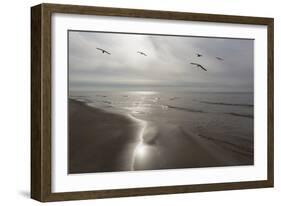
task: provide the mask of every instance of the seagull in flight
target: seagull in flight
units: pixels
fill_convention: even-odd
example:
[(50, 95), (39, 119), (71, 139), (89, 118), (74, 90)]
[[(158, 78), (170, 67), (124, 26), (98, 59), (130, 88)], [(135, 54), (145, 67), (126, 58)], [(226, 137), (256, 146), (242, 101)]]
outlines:
[(224, 61), (224, 59), (220, 57), (217, 57), (215, 58), (221, 61)]
[(102, 51), (102, 53), (107, 53), (105, 54), (111, 55), (111, 53), (109, 53), (109, 52), (105, 50), (100, 48), (95, 48), (98, 50)]
[(207, 71), (206, 67), (205, 69), (201, 64), (191, 62), (190, 64), (194, 65), (200, 68), (205, 71)]
[(147, 56), (147, 54), (143, 52), (139, 51), (136, 52), (139, 53), (141, 55)]
[(197, 57), (199, 57), (204, 56), (202, 54), (198, 53), (196, 53)]

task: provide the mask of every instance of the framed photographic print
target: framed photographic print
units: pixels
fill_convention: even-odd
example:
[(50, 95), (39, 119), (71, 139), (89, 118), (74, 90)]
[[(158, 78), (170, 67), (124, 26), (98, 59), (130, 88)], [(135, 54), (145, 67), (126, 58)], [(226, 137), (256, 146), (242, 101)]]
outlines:
[(83, 6), (49, 4), (41, 4), (31, 8), (31, 91), (32, 95), (31, 162), (31, 197), (42, 202), (53, 201), (146, 195), (273, 187), (273, 19), (269, 18), (143, 10)]

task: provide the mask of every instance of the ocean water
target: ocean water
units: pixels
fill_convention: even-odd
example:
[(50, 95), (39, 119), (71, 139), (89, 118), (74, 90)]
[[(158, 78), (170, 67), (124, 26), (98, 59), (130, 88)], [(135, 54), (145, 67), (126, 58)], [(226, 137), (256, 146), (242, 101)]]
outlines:
[(88, 105), (97, 108), (110, 112), (128, 115), (139, 120), (143, 121), (152, 125), (157, 129), (165, 128), (173, 126), (183, 129), (193, 135), (215, 143), (229, 150), (234, 151), (247, 156), (253, 157), (253, 151), (254, 139), (253, 135), (254, 121), (254, 105), (253, 93), (229, 92), (168, 92), (146, 91), (135, 91), (109, 92), (105, 91), (89, 92), (80, 92), (70, 92), (69, 98), (84, 102)]

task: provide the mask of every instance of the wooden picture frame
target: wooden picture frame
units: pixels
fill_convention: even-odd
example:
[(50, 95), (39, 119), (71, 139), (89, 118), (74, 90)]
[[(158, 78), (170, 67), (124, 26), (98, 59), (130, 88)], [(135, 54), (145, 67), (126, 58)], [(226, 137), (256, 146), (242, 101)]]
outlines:
[[(207, 14), (176, 12), (112, 8), (70, 5), (48, 4), (41, 4), (31, 8), (31, 197), (42, 202), (103, 198), (148, 195), (153, 195), (196, 192), (227, 190), (258, 188), (273, 187), (274, 177), (274, 158), (273, 160), (274, 148), (273, 139), (274, 131), (273, 127), (274, 123), (273, 110), (274, 112), (273, 67), (273, 50), (274, 22), (272, 18), (250, 17)], [(263, 25), (267, 27), (267, 105), (267, 144), (267, 180), (235, 182), (182, 185), (174, 185), (153, 187), (115, 189), (88, 191), (52, 192), (52, 184), (51, 133), (51, 123), (52, 119), (51, 106), (51, 91), (52, 85), (51, 66), (52, 57), (51, 50), (52, 46), (51, 31), (52, 27), (51, 18), (54, 13), (107, 16), (118, 17), (157, 19), (177, 20), (199, 22), (210, 22), (252, 25)]]

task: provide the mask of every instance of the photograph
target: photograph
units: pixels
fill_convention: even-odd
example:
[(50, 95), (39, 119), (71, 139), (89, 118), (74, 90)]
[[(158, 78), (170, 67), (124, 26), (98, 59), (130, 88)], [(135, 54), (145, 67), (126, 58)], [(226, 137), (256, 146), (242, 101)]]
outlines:
[(228, 12), (220, 13), (203, 13), (190, 10), (177, 11), (146, 9), (126, 7), (103, 7), (91, 5), (76, 5), (43, 3), (31, 7), (31, 55), (31, 96), (30, 195), (32, 199), (45, 202), (156, 195), (265, 188), (274, 186), (274, 18), (257, 16), (232, 15)]
[(92, 31), (68, 30), (67, 34), (68, 48), (68, 174), (106, 172), (137, 171), (151, 170), (238, 166), (254, 165), (254, 39), (199, 36), (187, 36), (163, 34), (145, 34)]

